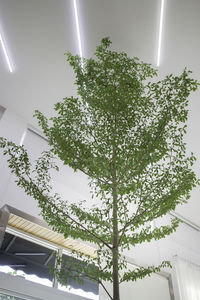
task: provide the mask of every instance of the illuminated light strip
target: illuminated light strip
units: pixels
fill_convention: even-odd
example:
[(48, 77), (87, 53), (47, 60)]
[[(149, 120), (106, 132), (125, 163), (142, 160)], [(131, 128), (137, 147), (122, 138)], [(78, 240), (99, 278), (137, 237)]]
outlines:
[(20, 142), (20, 146), (22, 146), (24, 142), (27, 132), (27, 129), (25, 129), (22, 135)]
[(76, 0), (73, 0), (74, 8), (75, 17), (76, 23), (77, 37), (78, 37), (79, 53), (82, 58), (83, 56), (82, 50), (81, 39), (80, 32), (79, 19), (78, 15), (77, 2)]
[(1, 34), (0, 32), (0, 40), (4, 55), (8, 66), (10, 72), (12, 73), (13, 71), (10, 61), (6, 48)]
[(158, 68), (160, 64), (160, 60), (161, 46), (162, 36), (163, 22), (164, 6), (164, 0), (161, 0), (161, 5), (160, 18), (159, 33), (158, 48), (157, 62), (157, 66)]

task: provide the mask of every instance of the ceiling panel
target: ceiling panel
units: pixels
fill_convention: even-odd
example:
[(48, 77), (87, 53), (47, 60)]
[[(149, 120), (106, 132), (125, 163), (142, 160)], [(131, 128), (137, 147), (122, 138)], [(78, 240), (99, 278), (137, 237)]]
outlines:
[(1, 85), (0, 94), (1, 104), (6, 107), (12, 109), (19, 114), (32, 123), (32, 117), (34, 109), (38, 108), (48, 114), (53, 104), (67, 95), (73, 94), (73, 75), (71, 70), (68, 66), (64, 53), (68, 50), (76, 54), (77, 50), (72, 2), (64, 0), (55, 1), (53, 0), (18, 0), (16, 1), (10, 0), (0, 1), (0, 14), (1, 30), (6, 40), (6, 44), (12, 60), (14, 70), (13, 74), (8, 73), (6, 62), (0, 64), (0, 79)]
[(186, 66), (193, 70), (196, 75), (199, 76), (200, 72), (199, 54), (200, 50), (200, 36), (199, 32), (200, 24), (200, 0), (174, 0), (176, 1), (169, 0), (165, 0), (165, 10), (163, 32), (162, 60), (161, 71), (170, 72), (177, 72), (182, 71), (185, 66)]
[(100, 0), (102, 1), (94, 0), (87, 0), (83, 1), (79, 1), (80, 5), (80, 18), (83, 41), (83, 48), (85, 56), (91, 56), (96, 46), (103, 37), (109, 36), (113, 43), (113, 49), (127, 52), (131, 57), (136, 56), (150, 63), (155, 63), (156, 59), (156, 53), (159, 16), (159, 0), (153, 0), (150, 1), (146, 0), (135, 1), (131, 0), (122, 1), (118, 0)]
[[(73, 72), (69, 67), (63, 54), (67, 51), (74, 53), (78, 53), (78, 48), (73, 7), (73, 2), (69, 0), (61, 0), (57, 1), (51, 0), (18, 0), (14, 1), (10, 0), (0, 0), (0, 11), (1, 31), (6, 41), (6, 45), (12, 61), (14, 70), (13, 74), (10, 74), (4, 59), (1, 59), (0, 68), (0, 78), (2, 86), (0, 92), (0, 99), (2, 105), (13, 110), (28, 120), (29, 123), (35, 124), (32, 118), (33, 112), (36, 108), (41, 110), (47, 114), (52, 114), (52, 110), (53, 104), (66, 96), (70, 96), (75, 93)], [(84, 56), (88, 56), (92, 55), (97, 45), (103, 37), (110, 36), (113, 42), (113, 49), (126, 51), (132, 56), (138, 56), (147, 61), (154, 63), (156, 59), (156, 45), (159, 15), (159, 9), (158, 0), (149, 1), (145, 0), (124, 2), (117, 0), (104, 1), (92, 0), (78, 1), (78, 12), (79, 10), (81, 36)]]

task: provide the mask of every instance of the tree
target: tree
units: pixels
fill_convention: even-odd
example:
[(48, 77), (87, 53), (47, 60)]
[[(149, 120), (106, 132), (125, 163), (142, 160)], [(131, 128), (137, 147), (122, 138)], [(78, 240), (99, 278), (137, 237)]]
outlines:
[[(62, 284), (66, 284), (70, 273), (80, 280), (82, 275), (98, 281), (106, 290), (103, 281), (111, 281), (113, 285), (113, 295), (108, 294), (111, 299), (120, 300), (119, 289), (120, 283), (144, 277), (165, 267), (171, 265), (166, 261), (156, 267), (138, 268), (133, 271), (128, 269), (123, 254), (124, 249), (129, 248), (143, 242), (161, 239), (175, 231), (179, 223), (177, 219), (172, 219), (170, 224), (152, 230), (149, 222), (165, 215), (179, 204), (186, 202), (189, 198), (191, 189), (199, 182), (191, 168), (195, 159), (194, 155), (187, 156), (183, 137), (186, 131), (188, 96), (197, 89), (198, 82), (190, 77), (190, 72), (185, 69), (180, 76), (170, 75), (157, 82), (151, 79), (158, 73), (150, 65), (140, 61), (136, 58), (129, 58), (125, 52), (119, 53), (110, 50), (110, 40), (105, 37), (95, 51), (96, 58), (84, 59), (67, 52), (67, 58), (75, 73), (78, 97), (66, 98), (55, 105), (56, 116), (49, 120), (40, 112), (36, 110), (35, 115), (44, 133), (47, 137), (51, 148), (51, 152), (46, 152), (36, 161), (35, 166), (31, 166), (27, 153), (23, 147), (19, 147), (3, 138), (0, 145), (9, 156), (9, 166), (17, 178), (17, 184), (37, 200), (43, 216), (47, 223), (52, 226), (54, 230), (61, 233), (66, 237), (78, 238), (98, 245), (97, 257), (93, 259), (78, 253), (84, 263), (64, 263), (60, 261), (61, 267), (55, 270), (55, 274)], [(98, 204), (88, 209), (81, 203), (75, 204), (61, 199), (58, 194), (53, 194), (50, 182), (50, 169), (55, 168), (54, 155), (75, 171), (79, 170), (88, 176), (90, 180), (91, 194), (98, 199)]]

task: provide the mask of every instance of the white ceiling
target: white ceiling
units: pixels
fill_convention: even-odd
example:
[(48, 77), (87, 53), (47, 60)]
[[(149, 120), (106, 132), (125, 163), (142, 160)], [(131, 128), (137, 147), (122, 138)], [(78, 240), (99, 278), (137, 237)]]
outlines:
[[(0, 47), (0, 105), (10, 109), (19, 114), (31, 124), (36, 124), (32, 117), (34, 110), (39, 109), (48, 116), (53, 113), (53, 104), (66, 96), (70, 96), (75, 93), (73, 74), (65, 59), (64, 52), (70, 51), (74, 54), (78, 52), (78, 46), (72, 0), (0, 0), (0, 31), (5, 41), (14, 70), (10, 74)], [(156, 66), (159, 26), (160, 0), (77, 0), (80, 20), (80, 27), (83, 50), (83, 55), (87, 57), (91, 56), (102, 37), (109, 36), (113, 43), (113, 48), (120, 51), (126, 51), (131, 56), (136, 56)], [(198, 80), (200, 76), (200, 0), (165, 0), (162, 47), (161, 52), (161, 63), (159, 69), (160, 78), (167, 73), (181, 72), (186, 65), (194, 71), (194, 75)], [(194, 152), (198, 158), (196, 169), (200, 177), (200, 140), (199, 136), (200, 122), (200, 94), (198, 90), (191, 98), (187, 137), (188, 149)], [(200, 225), (199, 210), (200, 212), (200, 189), (193, 192), (191, 201), (186, 205), (177, 210), (192, 221)]]

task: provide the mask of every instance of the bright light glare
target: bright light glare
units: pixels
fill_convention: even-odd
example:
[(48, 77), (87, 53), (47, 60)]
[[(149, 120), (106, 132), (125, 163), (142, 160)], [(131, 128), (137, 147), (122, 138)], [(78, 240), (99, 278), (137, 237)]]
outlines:
[(9, 57), (6, 49), (5, 44), (2, 37), (1, 32), (0, 34), (0, 41), (3, 51), (7, 64), (10, 72), (12, 73), (13, 72)]
[(158, 47), (157, 62), (157, 67), (159, 67), (160, 63), (161, 46), (162, 38), (163, 22), (164, 6), (164, 0), (161, 0), (161, 4), (160, 17), (159, 32)]
[[(16, 275), (24, 277), (27, 280), (44, 285), (50, 287), (52, 287), (52, 283), (50, 280), (43, 278), (41, 278), (33, 274), (31, 275), (29, 275), (20, 270), (15, 271), (14, 269), (9, 266), (4, 265), (6, 266), (0, 266), (0, 272), (6, 273), (12, 275)], [(69, 286), (69, 287), (62, 286), (59, 284), (58, 286), (59, 290), (62, 290), (72, 294), (78, 295), (92, 300), (99, 300), (99, 296), (91, 292), (86, 292), (81, 289), (75, 289)]]
[(33, 282), (41, 284), (47, 286), (52, 287), (52, 282), (50, 280), (43, 278), (41, 278), (33, 274), (29, 275), (25, 273), (21, 270), (19, 270), (15, 271), (15, 270), (8, 266), (0, 266), (0, 272), (6, 273), (10, 273), (12, 275), (16, 275), (24, 277), (25, 279)]
[(77, 4), (76, 0), (73, 0), (74, 8), (75, 17), (76, 23), (77, 37), (78, 37), (79, 53), (82, 58), (83, 56), (82, 49), (81, 40), (80, 31), (79, 20), (78, 13)]
[(6, 273), (10, 273), (14, 272), (14, 269), (10, 268), (12, 267), (6, 266), (0, 266), (0, 272)]

